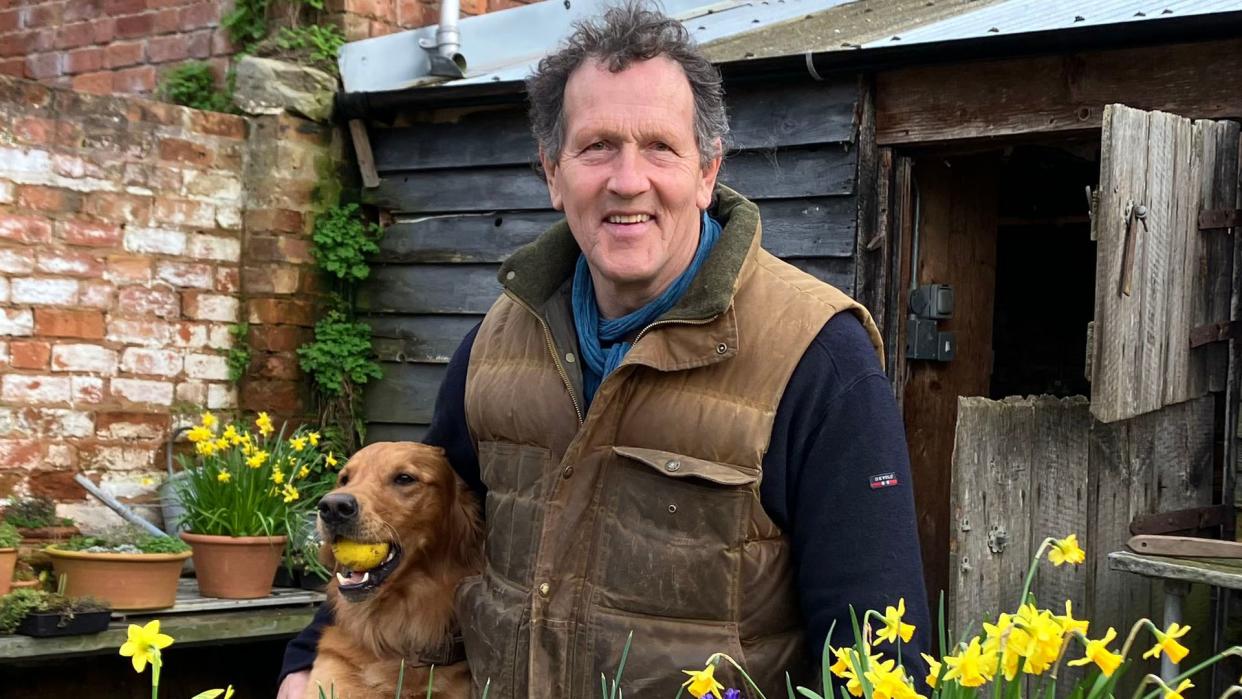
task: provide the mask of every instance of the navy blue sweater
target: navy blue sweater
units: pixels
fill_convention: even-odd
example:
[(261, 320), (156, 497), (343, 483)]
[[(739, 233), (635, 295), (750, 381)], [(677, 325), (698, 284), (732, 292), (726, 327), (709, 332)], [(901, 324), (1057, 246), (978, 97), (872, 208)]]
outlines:
[[(765, 512), (792, 538), (799, 595), (810, 646), (818, 654), (832, 623), (837, 622), (831, 645), (853, 644), (849, 608), (882, 610), (904, 596), (908, 621), (919, 629), (913, 641), (902, 646), (903, 665), (921, 682), (924, 664), (918, 652), (927, 650), (931, 631), (916, 527), (911, 479), (903, 425), (888, 382), (865, 330), (853, 313), (842, 313), (827, 322), (797, 365), (776, 412), (769, 449), (764, 458), (760, 495)], [(483, 498), (485, 494), (476, 453), (467, 427), (464, 400), (467, 366), (477, 327), (467, 335), (449, 363), (425, 442), (444, 448), (454, 468)], [(322, 627), (332, 620), (326, 606), (319, 609), (314, 622), (287, 646), (281, 676), (311, 666)], [(877, 649), (891, 658), (892, 650), (883, 644)]]

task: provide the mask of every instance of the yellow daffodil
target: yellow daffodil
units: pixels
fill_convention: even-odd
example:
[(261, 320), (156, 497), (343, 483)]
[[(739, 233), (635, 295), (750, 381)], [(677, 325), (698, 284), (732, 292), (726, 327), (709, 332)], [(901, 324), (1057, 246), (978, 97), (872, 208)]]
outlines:
[[(837, 659), (829, 669), (834, 675), (847, 681), (846, 688), (851, 695), (857, 697), (863, 696), (863, 689), (855, 670), (856, 666), (861, 668), (856, 649), (847, 646), (838, 648), (832, 648), (831, 651)], [(878, 654), (872, 654), (868, 648), (869, 668), (881, 664), (883, 658)]]
[(1088, 640), (1083, 658), (1067, 662), (1071, 666), (1082, 666), (1094, 662), (1103, 674), (1110, 677), (1122, 663), (1123, 657), (1119, 654), (1109, 650), (1108, 646), (1116, 637), (1116, 631), (1111, 626), (1100, 640)]
[(1013, 622), (1015, 627), (1011, 632), (1007, 649), (1015, 655), (1026, 660), (1022, 665), (1023, 672), (1034, 675), (1041, 674), (1054, 664), (1060, 655), (1065, 633), (1062, 625), (1049, 610), (1040, 610), (1030, 604), (1025, 604), (1020, 609)]
[(140, 484), (143, 486), (149, 486), (154, 484), (154, 479), (150, 476), (143, 476), (140, 480)]
[(903, 642), (909, 642), (915, 630), (913, 625), (901, 622), (905, 612), (904, 598), (900, 598), (897, 607), (887, 606), (883, 617), (885, 626), (876, 634), (879, 639), (894, 644), (899, 636)]
[(865, 675), (872, 687), (872, 699), (924, 699), (912, 687), (902, 668), (896, 666), (894, 661), (888, 660), (873, 666)]
[(941, 662), (926, 653), (920, 654), (928, 665), (929, 672), (926, 678), (926, 684), (930, 687), (934, 689), (936, 688), (941, 668)]
[(984, 652), (980, 644), (979, 637), (974, 637), (970, 642), (958, 655), (945, 656), (944, 661), (948, 668), (944, 676), (944, 680), (953, 680), (965, 687), (979, 687), (991, 680), (996, 663), (994, 655)]
[(209, 457), (215, 454), (217, 450), (214, 440), (205, 440), (197, 443), (195, 447), (197, 453), (202, 456)]
[(1166, 692), (1164, 695), (1164, 699), (1184, 699), (1183, 693), (1187, 690), (1195, 686), (1189, 679), (1185, 679), (1174, 689), (1170, 689), (1166, 687)]
[(274, 483), (278, 485), (284, 482), (285, 475), (282, 469), (278, 465), (273, 470), (271, 475), (271, 479)]
[(265, 412), (260, 412), (255, 423), (260, 432), (261, 436), (266, 437), (270, 435), (274, 430), (270, 416)]
[(305, 479), (310, 473), (310, 469), (306, 466), (302, 466), (298, 472), (298, 478)]
[(328, 452), (325, 460), (326, 464), (330, 467), (334, 467), (338, 465), (338, 460), (334, 456), (332, 452)]
[(229, 441), (225, 438), (221, 437), (214, 442), (216, 450), (219, 452), (227, 450), (229, 447)]
[(1187, 648), (1177, 641), (1189, 631), (1190, 627), (1174, 623), (1165, 631), (1153, 630), (1158, 643), (1142, 655), (1143, 659), (1160, 657), (1161, 652), (1165, 653), (1174, 664), (1179, 663), (1189, 652)]
[(208, 428), (200, 425), (191, 428), (187, 433), (188, 439), (193, 443), (198, 443), (215, 438), (214, 437), (214, 433)]
[(298, 490), (290, 483), (285, 483), (282, 492), (284, 503), (290, 503), (299, 499), (300, 495)]
[(231, 478), (230, 472), (226, 469), (221, 469), (217, 475), (218, 482), (222, 483), (226, 483), (230, 482)]
[(1085, 636), (1088, 632), (1089, 626), (1089, 621), (1076, 619), (1073, 617), (1072, 608), (1072, 601), (1067, 599), (1065, 603), (1065, 616), (1054, 617), (1067, 634), (1077, 631)]
[(1075, 565), (1082, 564), (1085, 560), (1085, 552), (1079, 545), (1075, 534), (1071, 534), (1064, 538), (1053, 541), (1051, 549), (1048, 553), (1048, 558), (1056, 567), (1068, 562)]
[(308, 440), (304, 437), (296, 437), (289, 440), (289, 443), (295, 452), (300, 452), (304, 450)]
[(143, 672), (148, 662), (157, 666), (160, 662), (160, 650), (172, 644), (175, 639), (159, 632), (160, 620), (154, 620), (141, 627), (135, 624), (128, 625), (127, 640), (119, 649), (119, 654), (124, 657), (130, 657), (135, 671), (139, 673)]
[(307, 438), (311, 446), (318, 446), (321, 437), (320, 433), (316, 432), (311, 432), (307, 434)]
[(201, 416), (201, 423), (203, 427), (210, 429), (214, 429), (218, 423), (218, 419), (210, 412), (204, 412)]
[(235, 425), (229, 424), (225, 429), (221, 436), (228, 441), (231, 445), (236, 446), (242, 442), (241, 436), (237, 431)]
[(230, 685), (225, 689), (215, 689), (207, 690), (198, 694), (190, 699), (216, 699), (222, 695), (223, 695), (222, 699), (231, 699), (234, 693), (234, 688)]
[(247, 460), (247, 465), (251, 468), (256, 469), (262, 467), (267, 460), (269, 456), (268, 452), (260, 450), (253, 453)]
[(724, 687), (714, 677), (714, 665), (709, 664), (701, 671), (682, 670), (684, 674), (688, 675), (689, 679), (681, 685), (693, 696), (698, 699), (710, 694), (717, 699), (721, 699), (720, 691)]

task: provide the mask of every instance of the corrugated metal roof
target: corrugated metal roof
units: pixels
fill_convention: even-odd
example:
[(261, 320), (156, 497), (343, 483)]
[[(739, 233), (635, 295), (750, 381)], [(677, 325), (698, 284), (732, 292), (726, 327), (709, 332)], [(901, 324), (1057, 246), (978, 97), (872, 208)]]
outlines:
[(1242, 0), (1069, 0), (1008, 0), (997, 4), (967, 11), (961, 14), (864, 43), (863, 49), (892, 45), (899, 42), (904, 44), (949, 41), (1005, 34), (1013, 34), (1164, 19), (1242, 10)]
[[(451, 81), (454, 86), (524, 79), (541, 57), (553, 50), (570, 31), (574, 22), (600, 13), (616, 0), (546, 0), (530, 5), (464, 19), (459, 22), (461, 50), (467, 61), (466, 77)], [(340, 67), (346, 92), (369, 92), (399, 89), (427, 84), (446, 84), (445, 79), (429, 77), (430, 63), (419, 42), (435, 41), (435, 26), (349, 43), (341, 50)], [(680, 20), (701, 45), (790, 21), (850, 2), (846, 0), (663, 0), (662, 11)]]
[[(712, 60), (720, 62), (842, 50), (855, 50), (1006, 35), (1242, 11), (1242, 0), (717, 0), (662, 0), (662, 10), (682, 21)], [(434, 43), (435, 25), (351, 43), (343, 47), (339, 63), (346, 93), (384, 92), (431, 85), (460, 86), (517, 81), (526, 77), (539, 59), (557, 47), (576, 21), (598, 14), (617, 0), (545, 0), (525, 6), (463, 19), (459, 24), (462, 52), (467, 58), (466, 77), (454, 81), (429, 75), (430, 62), (419, 41)]]

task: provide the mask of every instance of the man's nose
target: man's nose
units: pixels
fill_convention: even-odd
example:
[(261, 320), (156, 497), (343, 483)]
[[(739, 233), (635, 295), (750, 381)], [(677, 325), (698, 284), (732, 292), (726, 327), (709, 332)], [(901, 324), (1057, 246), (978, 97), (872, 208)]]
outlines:
[(647, 191), (650, 185), (644, 162), (639, 153), (637, 147), (627, 145), (621, 149), (618, 155), (613, 162), (613, 167), (608, 186), (610, 192), (624, 198), (632, 198)]
[(358, 512), (358, 503), (354, 496), (343, 493), (331, 493), (322, 497), (318, 504), (319, 516), (326, 524), (340, 524), (356, 519)]

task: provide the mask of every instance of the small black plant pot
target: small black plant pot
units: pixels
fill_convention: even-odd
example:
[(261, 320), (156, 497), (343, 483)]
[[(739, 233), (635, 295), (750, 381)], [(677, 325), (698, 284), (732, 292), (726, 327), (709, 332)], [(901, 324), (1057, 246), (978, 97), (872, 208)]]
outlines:
[(76, 613), (70, 618), (55, 612), (36, 612), (28, 614), (16, 629), (17, 633), (34, 637), (46, 637), (80, 635), (100, 632), (107, 629), (111, 615), (110, 611)]

